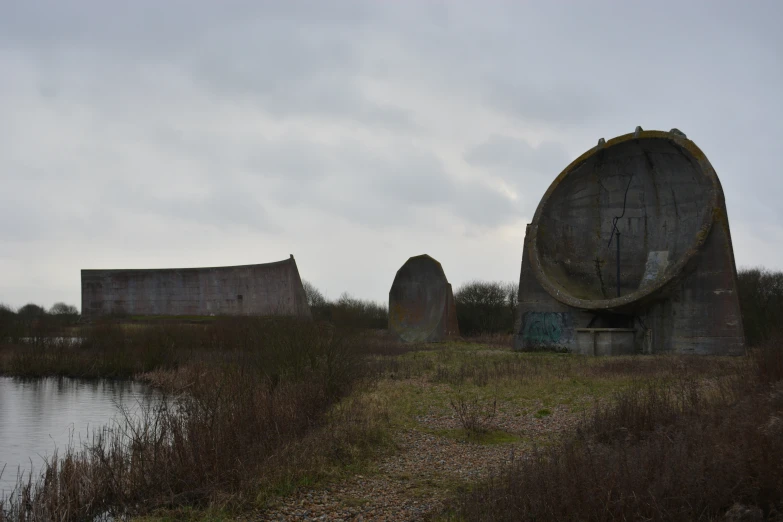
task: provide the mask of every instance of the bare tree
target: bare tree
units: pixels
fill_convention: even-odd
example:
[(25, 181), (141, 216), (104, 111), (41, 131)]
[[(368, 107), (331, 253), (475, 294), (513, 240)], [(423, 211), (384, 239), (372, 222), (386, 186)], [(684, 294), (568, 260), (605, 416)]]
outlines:
[(306, 280), (302, 281), (303, 286), (307, 299), (308, 304), (311, 308), (314, 307), (321, 307), (326, 305), (327, 301), (323, 294), (311, 283)]
[(67, 304), (62, 302), (58, 302), (53, 305), (49, 310), (49, 314), (54, 315), (79, 315), (79, 312), (76, 306)]

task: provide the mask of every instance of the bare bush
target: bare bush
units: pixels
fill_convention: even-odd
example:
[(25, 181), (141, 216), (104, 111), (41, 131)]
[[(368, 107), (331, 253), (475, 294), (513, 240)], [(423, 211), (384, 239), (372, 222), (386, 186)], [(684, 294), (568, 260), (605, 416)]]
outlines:
[(593, 413), (585, 418), (577, 433), (557, 446), (536, 450), (508, 466), (477, 487), (455, 499), (456, 513), (460, 520), (483, 521), (568, 520), (715, 520), (733, 516), (738, 510), (777, 520), (783, 512), (783, 447), (783, 387), (780, 382), (779, 347), (766, 346), (754, 354), (754, 365), (736, 365), (734, 375), (702, 380), (672, 362), (670, 378), (641, 381), (619, 393), (609, 403), (596, 405)]
[(307, 299), (308, 305), (312, 308), (317, 307), (321, 307), (325, 306), (328, 302), (322, 293), (317, 287), (307, 280), (302, 281), (303, 286)]
[[(0, 503), (0, 520), (89, 520), (106, 513), (117, 516), (146, 514), (158, 509), (215, 504), (231, 508), (253, 504), (262, 492), (289, 480), (317, 474), (331, 459), (349, 463), (371, 445), (362, 436), (375, 440), (380, 436), (377, 419), (364, 418), (360, 402), (339, 415), (332, 409), (365, 374), (357, 338), (312, 322), (237, 318), (205, 326), (162, 326), (127, 330), (111, 324), (97, 329), (78, 350), (98, 353), (115, 349), (114, 355), (123, 358), (131, 350), (149, 347), (149, 353), (135, 353), (138, 359), (151, 361), (135, 368), (173, 368), (190, 346), (188, 364), (168, 386), (182, 391), (162, 398), (136, 419), (128, 415), (111, 429), (100, 431), (84, 448), (70, 448), (59, 458), (52, 459), (39, 479), (20, 485), (13, 502)], [(358, 424), (326, 436), (326, 425), (335, 414)]]
[(477, 393), (470, 394), (458, 388), (454, 394), (449, 398), (450, 405), (461, 425), (468, 435), (476, 436), (491, 430), (497, 413), (497, 398), (487, 399), (483, 399)]

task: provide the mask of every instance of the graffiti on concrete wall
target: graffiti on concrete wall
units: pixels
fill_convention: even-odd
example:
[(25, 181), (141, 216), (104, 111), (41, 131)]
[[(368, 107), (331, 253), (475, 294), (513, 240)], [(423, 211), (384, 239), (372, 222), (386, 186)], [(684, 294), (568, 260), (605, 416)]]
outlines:
[(526, 312), (523, 318), (523, 327), (521, 333), (525, 345), (529, 347), (547, 347), (564, 345), (570, 342), (573, 338), (573, 324), (571, 314), (566, 312)]

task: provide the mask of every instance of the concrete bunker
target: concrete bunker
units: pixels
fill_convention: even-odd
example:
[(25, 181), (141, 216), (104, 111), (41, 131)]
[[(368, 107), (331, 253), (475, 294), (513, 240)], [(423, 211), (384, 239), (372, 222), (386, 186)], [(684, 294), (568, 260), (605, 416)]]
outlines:
[(311, 314), (295, 260), (292, 254), (289, 259), (271, 263), (235, 266), (199, 268), (89, 270), (81, 270), (82, 296), (82, 318), (87, 321), (106, 316), (208, 316), (212, 315), (279, 316), (293, 316), (310, 318)]
[(452, 288), (448, 281), (440, 263), (428, 255), (420, 255), (411, 258), (398, 270), (389, 293), (389, 331), (403, 342), (437, 342), (459, 335), (455, 303)]
[(517, 350), (551, 349), (597, 355), (647, 353), (744, 354), (744, 337), (736, 287), (737, 276), (724, 197), (718, 177), (703, 152), (680, 131), (637, 131), (599, 144), (568, 165), (546, 191), (526, 232), (520, 277), (519, 304), (514, 345)]

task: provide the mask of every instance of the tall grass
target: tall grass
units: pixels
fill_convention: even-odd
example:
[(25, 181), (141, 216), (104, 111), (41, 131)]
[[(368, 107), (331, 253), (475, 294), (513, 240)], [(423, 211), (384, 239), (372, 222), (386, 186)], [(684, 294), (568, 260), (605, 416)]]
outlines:
[(583, 421), (577, 433), (558, 446), (536, 450), (498, 471), (490, 480), (455, 500), (455, 513), (461, 520), (714, 520), (743, 510), (747, 516), (780, 517), (783, 512), (783, 401), (783, 367), (779, 344), (769, 343), (754, 351), (754, 358), (735, 375), (709, 381), (686, 375), (674, 380), (644, 380), (616, 394), (613, 401), (598, 405)]
[[(168, 361), (181, 362), (188, 343), (193, 343), (190, 358), (167, 386), (166, 396), (137, 419), (129, 415), (110, 429), (99, 432), (84, 448), (68, 448), (62, 457), (51, 461), (41, 477), (21, 483), (15, 495), (0, 505), (0, 522), (35, 520), (87, 520), (108, 513), (114, 516), (143, 514), (164, 508), (216, 505), (229, 508), (259, 505), (274, 488), (290, 487), (302, 480), (315, 480), (329, 462), (355, 459), (384, 437), (383, 412), (354, 400), (344, 405), (338, 404), (362, 378), (364, 369), (356, 337), (346, 336), (334, 328), (308, 322), (252, 319), (236, 319), (190, 330), (142, 329), (121, 334), (114, 330), (101, 331), (126, 344), (117, 353), (151, 342), (164, 356), (149, 367), (166, 367)], [(79, 349), (98, 352), (107, 346), (94, 336)], [(335, 423), (345, 423), (337, 430)]]
[(129, 378), (138, 373), (160, 368), (172, 368), (211, 349), (208, 335), (204, 329), (187, 325), (163, 325), (148, 327), (130, 327), (107, 323), (81, 329), (79, 337), (64, 337), (35, 331), (29, 336), (19, 339), (14, 343), (0, 344), (0, 374), (29, 378), (35, 377), (62, 376), (85, 378)]

